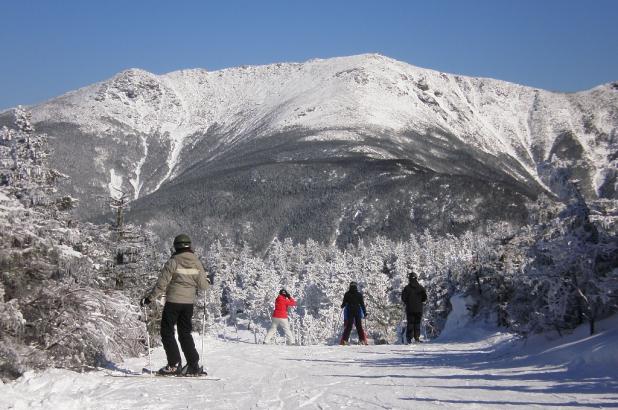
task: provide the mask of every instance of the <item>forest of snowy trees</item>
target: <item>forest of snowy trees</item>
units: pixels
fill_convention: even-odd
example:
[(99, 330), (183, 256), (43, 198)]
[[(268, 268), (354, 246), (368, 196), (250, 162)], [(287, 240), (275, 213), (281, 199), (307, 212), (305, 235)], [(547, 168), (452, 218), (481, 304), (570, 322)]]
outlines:
[[(563, 332), (585, 322), (593, 333), (595, 321), (618, 311), (618, 242), (615, 213), (589, 208), (572, 181), (569, 200), (559, 202), (543, 195), (529, 205), (529, 224), (521, 228), (497, 223), (487, 229), (455, 236), (435, 237), (428, 232), (398, 243), (381, 237), (343, 249), (309, 240), (300, 244), (288, 239), (274, 239), (265, 251), (258, 253), (242, 243), (215, 243), (208, 249), (194, 248), (212, 277), (213, 287), (203, 296), (198, 296), (198, 313), (206, 302), (208, 332), (232, 338), (231, 328), (245, 325), (254, 332), (256, 344), (262, 342), (279, 288), (284, 287), (299, 301), (289, 317), (299, 345), (336, 343), (342, 329), (341, 301), (350, 281), (358, 281), (367, 305), (366, 327), (373, 343), (397, 343), (403, 312), (400, 297), (409, 270), (414, 270), (430, 295), (424, 312), (427, 337), (438, 337), (450, 311), (450, 298), (456, 295), (465, 296), (471, 317), (524, 335), (547, 330)], [(24, 109), (15, 110), (15, 127), (0, 129), (0, 376), (13, 379), (28, 369), (57, 366), (78, 369), (107, 365), (121, 357), (145, 353), (146, 328), (156, 342), (161, 304), (150, 304), (147, 327), (137, 302), (154, 283), (159, 268), (169, 255), (157, 251), (169, 238), (156, 238), (154, 234), (124, 221), (122, 195), (109, 199), (116, 216), (111, 224), (95, 225), (72, 219), (71, 211), (79, 202), (58, 192), (55, 182), (64, 176), (48, 167), (46, 136), (35, 132)], [(195, 329), (201, 329), (202, 314), (194, 314)]]
[(542, 197), (529, 210), (536, 223), (516, 231), (506, 225), (495, 225), (488, 232), (468, 233), (458, 237), (435, 238), (426, 233), (402, 243), (380, 238), (343, 250), (309, 241), (303, 244), (274, 240), (264, 256), (254, 255), (249, 249), (216, 244), (204, 255), (207, 268), (214, 276), (213, 290), (208, 296), (208, 310), (215, 318), (228, 316), (234, 324), (240, 318), (248, 321), (259, 342), (263, 337), (278, 289), (284, 286), (300, 303), (291, 316), (292, 327), (300, 344), (335, 343), (342, 325), (340, 303), (350, 281), (357, 281), (365, 297), (368, 311), (367, 330), (374, 343), (394, 343), (398, 341), (397, 329), (403, 315), (400, 295), (410, 269), (416, 272), (430, 295), (424, 312), (428, 338), (439, 334), (451, 309), (450, 298), (456, 294), (466, 296), (470, 314), (478, 319), (524, 334), (549, 330), (563, 331), (588, 321), (593, 332), (594, 321), (616, 311), (618, 299), (618, 244), (616, 236), (598, 230), (590, 221), (587, 209), (583, 203), (559, 206)]
[[(145, 281), (148, 275), (156, 276), (156, 270), (149, 267), (153, 259), (148, 258), (149, 237), (136, 228), (82, 223), (71, 218), (71, 209), (78, 205), (75, 199), (60, 194), (56, 188), (57, 180), (65, 177), (47, 166), (48, 151), (46, 136), (36, 133), (31, 124), (29, 113), (19, 107), (15, 112), (15, 127), (0, 129), (0, 377), (15, 378), (28, 369), (55, 367), (82, 369), (116, 360), (125, 355), (136, 355), (143, 352), (145, 328), (135, 303), (134, 289), (127, 286), (133, 280)], [(127, 241), (124, 231), (137, 232)], [(132, 261), (125, 256), (137, 254)]]

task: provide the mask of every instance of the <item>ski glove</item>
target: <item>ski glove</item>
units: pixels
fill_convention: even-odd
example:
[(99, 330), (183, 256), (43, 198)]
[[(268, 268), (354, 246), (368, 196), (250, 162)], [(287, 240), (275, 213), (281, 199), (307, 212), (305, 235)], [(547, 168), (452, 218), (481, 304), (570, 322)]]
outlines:
[(142, 307), (151, 303), (151, 300), (147, 297), (145, 297), (140, 300), (140, 306), (142, 306)]

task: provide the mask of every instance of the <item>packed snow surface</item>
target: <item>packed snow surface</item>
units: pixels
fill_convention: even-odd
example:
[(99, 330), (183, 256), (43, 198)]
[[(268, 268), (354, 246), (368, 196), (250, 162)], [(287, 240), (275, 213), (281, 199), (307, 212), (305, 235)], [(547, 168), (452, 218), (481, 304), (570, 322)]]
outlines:
[[(254, 344), (252, 335), (233, 337), (226, 340), (207, 337), (205, 341), (205, 363), (210, 374), (221, 381), (141, 376), (124, 378), (123, 372), (138, 371), (149, 363), (147, 357), (129, 359), (114, 368), (84, 373), (55, 369), (37, 373), (30, 372), (14, 382), (0, 385), (0, 408), (93, 409), (298, 409), (493, 409), (525, 408), (548, 409), (618, 408), (618, 340), (617, 319), (598, 326), (602, 329), (596, 336), (586, 337), (584, 328), (569, 336), (550, 341), (543, 336), (524, 342), (508, 334), (484, 331), (470, 326), (462, 327), (458, 337), (452, 328), (448, 338), (415, 345), (325, 346), (295, 346)], [(163, 350), (159, 348), (153, 351), (153, 362), (157, 367), (165, 362)], [(195, 334), (197, 349), (201, 350), (201, 338)]]

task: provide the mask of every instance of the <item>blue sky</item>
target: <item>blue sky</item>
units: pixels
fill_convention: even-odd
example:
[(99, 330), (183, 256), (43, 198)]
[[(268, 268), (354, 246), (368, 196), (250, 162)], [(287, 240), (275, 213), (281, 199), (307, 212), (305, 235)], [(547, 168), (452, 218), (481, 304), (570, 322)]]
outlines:
[(138, 67), (159, 74), (179, 69), (200, 67), (211, 70), (242, 65), (264, 64), (376, 52), (417, 66), (466, 75), (491, 77), (555, 91), (577, 91), (618, 79), (618, 0), (498, 0), (354, 1), (290, 0), (216, 1), (64, 0), (60, 1), (2, 0), (0, 4), (0, 110), (20, 104), (34, 104), (83, 86), (106, 79), (125, 68)]

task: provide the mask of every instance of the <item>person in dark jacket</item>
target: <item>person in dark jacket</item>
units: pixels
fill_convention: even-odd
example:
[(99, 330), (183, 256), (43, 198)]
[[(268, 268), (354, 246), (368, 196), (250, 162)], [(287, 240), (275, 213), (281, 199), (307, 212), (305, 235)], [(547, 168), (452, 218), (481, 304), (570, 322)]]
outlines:
[(406, 329), (406, 339), (409, 344), (413, 338), (416, 342), (420, 342), (420, 326), (422, 318), (423, 308), (423, 304), (427, 299), (427, 295), (425, 289), (418, 281), (416, 274), (412, 271), (410, 271), (408, 276), (409, 282), (403, 289), (401, 297), (406, 309), (407, 324)]
[[(155, 286), (140, 302), (142, 306), (147, 305), (165, 293), (166, 299), (161, 320), (161, 334), (162, 342), (167, 358), (167, 365), (158, 371), (163, 375), (174, 375), (178, 374), (195, 375), (201, 374), (203, 370), (199, 363), (199, 355), (195, 347), (191, 333), (192, 329), (192, 319), (195, 297), (198, 290), (206, 290), (211, 285), (205, 269), (191, 248), (191, 240), (187, 235), (181, 234), (174, 239), (174, 253), (162, 268)], [(178, 332), (178, 339), (188, 364), (183, 369), (174, 329), (176, 325)]]
[(294, 337), (290, 329), (288, 318), (288, 308), (296, 305), (296, 301), (291, 296), (286, 289), (281, 289), (278, 296), (275, 301), (275, 307), (272, 316), (272, 321), (271, 326), (266, 335), (264, 340), (264, 344), (270, 344), (279, 326), (283, 329), (286, 339), (286, 345), (294, 345)]
[(362, 319), (367, 316), (366, 308), (364, 302), (363, 295), (358, 290), (358, 286), (356, 282), (351, 282), (349, 286), (349, 290), (345, 293), (341, 307), (344, 309), (344, 330), (340, 340), (340, 345), (347, 345), (353, 325), (355, 326), (358, 334), (360, 344), (367, 345), (367, 338), (362, 325)]

